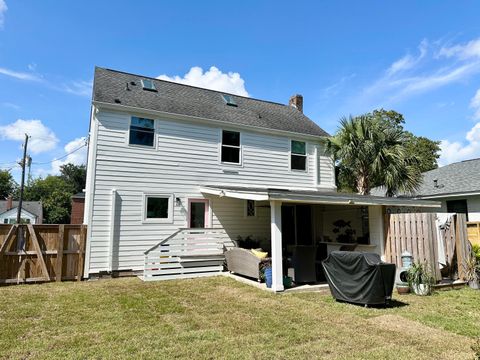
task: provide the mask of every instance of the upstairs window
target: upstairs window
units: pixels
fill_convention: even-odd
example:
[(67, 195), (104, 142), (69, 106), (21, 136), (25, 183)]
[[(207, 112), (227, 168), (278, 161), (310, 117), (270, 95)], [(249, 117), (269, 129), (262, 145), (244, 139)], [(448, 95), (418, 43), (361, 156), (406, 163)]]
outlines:
[(306, 161), (307, 157), (306, 152), (306, 142), (292, 140), (291, 143), (291, 169), (293, 170), (297, 170), (306, 171)]
[(221, 157), (221, 161), (225, 163), (240, 164), (240, 133), (238, 132), (222, 130), (222, 134)]
[(132, 117), (130, 126), (129, 143), (131, 145), (136, 145), (152, 147), (154, 146), (154, 132), (155, 134), (154, 125), (154, 120), (150, 119), (136, 117)]
[(152, 91), (156, 91), (155, 85), (154, 84), (152, 80), (148, 79), (142, 79), (141, 81), (143, 89), (146, 90)]

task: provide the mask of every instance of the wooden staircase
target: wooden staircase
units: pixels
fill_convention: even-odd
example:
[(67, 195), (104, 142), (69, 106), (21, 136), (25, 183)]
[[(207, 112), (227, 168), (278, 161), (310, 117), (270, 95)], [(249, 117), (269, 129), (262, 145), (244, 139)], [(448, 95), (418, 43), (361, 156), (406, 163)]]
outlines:
[(217, 275), (223, 271), (225, 240), (228, 238), (223, 228), (182, 228), (177, 231), (161, 242), (145, 252), (143, 279), (145, 281), (151, 281), (208, 276)]

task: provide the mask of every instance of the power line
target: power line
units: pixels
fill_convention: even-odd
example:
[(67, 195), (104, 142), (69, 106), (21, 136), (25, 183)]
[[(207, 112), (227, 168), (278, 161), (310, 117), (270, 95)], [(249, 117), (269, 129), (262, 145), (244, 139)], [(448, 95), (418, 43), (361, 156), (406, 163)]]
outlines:
[(87, 146), (88, 145), (84, 144), (83, 145), (66, 154), (61, 157), (54, 159), (50, 161), (44, 162), (32, 162), (32, 164), (36, 165), (40, 165), (49, 164), (59, 160), (61, 160), (74, 153), (82, 148)]

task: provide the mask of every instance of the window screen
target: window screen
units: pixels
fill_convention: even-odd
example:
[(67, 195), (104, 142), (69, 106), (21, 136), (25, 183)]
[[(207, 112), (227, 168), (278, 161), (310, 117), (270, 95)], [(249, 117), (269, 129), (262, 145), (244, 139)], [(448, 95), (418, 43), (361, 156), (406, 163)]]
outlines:
[(146, 212), (146, 219), (168, 219), (169, 205), (169, 197), (147, 197)]
[(132, 117), (131, 119), (129, 140), (129, 144), (134, 145), (139, 145), (153, 147), (154, 145), (154, 132), (155, 134), (154, 125), (154, 120), (144, 118)]
[(307, 160), (306, 151), (306, 143), (304, 142), (292, 140), (291, 143), (291, 169), (294, 170), (301, 170), (305, 171), (306, 169), (306, 158)]
[(222, 162), (240, 164), (240, 132), (228, 131), (224, 130), (222, 133), (221, 159)]

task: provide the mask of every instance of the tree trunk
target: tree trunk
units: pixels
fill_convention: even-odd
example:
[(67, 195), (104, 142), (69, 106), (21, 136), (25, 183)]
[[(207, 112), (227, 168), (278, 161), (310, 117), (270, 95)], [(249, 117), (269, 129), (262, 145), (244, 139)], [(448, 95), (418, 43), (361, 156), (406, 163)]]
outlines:
[(367, 176), (362, 174), (361, 176), (360, 174), (357, 180), (357, 190), (358, 194), (363, 195), (368, 195), (370, 194), (370, 190), (368, 178)]

